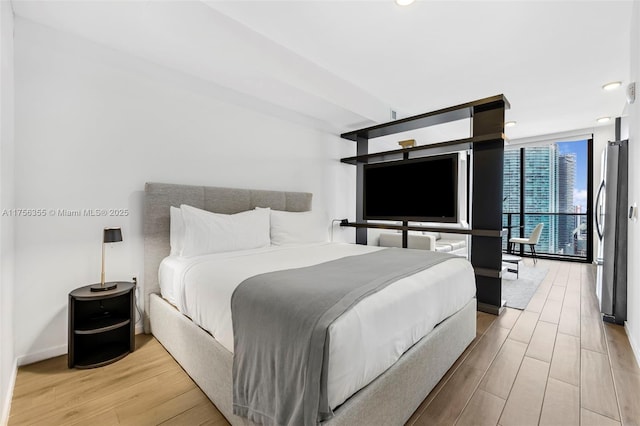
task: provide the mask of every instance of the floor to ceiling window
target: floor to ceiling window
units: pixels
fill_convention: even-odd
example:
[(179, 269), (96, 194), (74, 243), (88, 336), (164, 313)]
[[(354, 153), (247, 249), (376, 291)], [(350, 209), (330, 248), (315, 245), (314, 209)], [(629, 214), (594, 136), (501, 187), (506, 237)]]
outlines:
[[(579, 140), (568, 142), (559, 142), (538, 146), (510, 149), (505, 149), (504, 164), (504, 179), (503, 224), (511, 237), (528, 237), (538, 223), (543, 223), (543, 230), (535, 250), (543, 257), (568, 258), (573, 260), (592, 261), (591, 226), (591, 210), (592, 140)], [(529, 248), (517, 247), (521, 254), (528, 253)], [(503, 241), (503, 249), (507, 248), (508, 235)]]

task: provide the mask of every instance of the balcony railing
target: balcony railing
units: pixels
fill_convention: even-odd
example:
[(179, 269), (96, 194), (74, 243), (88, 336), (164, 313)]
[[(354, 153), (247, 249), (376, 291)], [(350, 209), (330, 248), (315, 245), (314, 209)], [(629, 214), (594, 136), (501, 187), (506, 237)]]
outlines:
[[(578, 260), (587, 259), (589, 235), (588, 230), (588, 213), (563, 213), (541, 212), (526, 212), (522, 215), (518, 212), (503, 213), (503, 226), (508, 230), (507, 235), (503, 238), (502, 249), (507, 252), (509, 238), (514, 237), (528, 238), (535, 227), (539, 222), (544, 224), (539, 242), (536, 246), (536, 252), (541, 255), (547, 255), (551, 257), (564, 257)], [(529, 248), (516, 245), (514, 254), (529, 254)], [(524, 220), (520, 224), (521, 216)]]

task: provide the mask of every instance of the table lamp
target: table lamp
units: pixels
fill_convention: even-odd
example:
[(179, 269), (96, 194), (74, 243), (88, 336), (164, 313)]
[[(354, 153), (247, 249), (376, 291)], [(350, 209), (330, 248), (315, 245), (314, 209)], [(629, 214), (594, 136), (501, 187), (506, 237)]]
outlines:
[(103, 236), (102, 251), (102, 261), (101, 280), (100, 284), (97, 284), (91, 287), (91, 292), (104, 291), (111, 290), (117, 288), (117, 282), (105, 283), (105, 244), (109, 243), (120, 242), (122, 241), (122, 237), (121, 228), (117, 227), (118, 228), (104, 228)]

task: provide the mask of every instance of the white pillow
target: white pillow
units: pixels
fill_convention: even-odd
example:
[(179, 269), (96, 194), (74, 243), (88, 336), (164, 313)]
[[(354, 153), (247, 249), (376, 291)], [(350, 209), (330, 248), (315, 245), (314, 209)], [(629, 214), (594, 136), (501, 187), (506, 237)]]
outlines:
[(170, 209), (170, 244), (171, 248), (170, 255), (175, 255), (180, 257), (184, 243), (184, 237), (185, 231), (183, 218), (181, 209), (171, 206)]
[(328, 241), (328, 235), (326, 221), (319, 215), (313, 212), (290, 212), (271, 210), (271, 245), (299, 244), (303, 243), (324, 242)]
[(181, 205), (182, 215), (184, 220), (185, 232), (184, 244), (181, 255), (186, 257), (206, 254), (251, 249), (270, 246), (270, 209), (264, 209), (247, 211), (231, 215), (219, 214), (210, 212), (186, 205)]

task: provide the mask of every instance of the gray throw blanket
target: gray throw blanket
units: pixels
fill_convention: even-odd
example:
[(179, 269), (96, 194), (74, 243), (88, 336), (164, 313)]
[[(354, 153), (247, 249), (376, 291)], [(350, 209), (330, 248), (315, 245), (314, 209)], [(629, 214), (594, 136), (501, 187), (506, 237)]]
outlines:
[(231, 304), (234, 335), (233, 384), (233, 408), (235, 414), (265, 425), (314, 425), (333, 416), (327, 397), (327, 374), (329, 339), (328, 327), (341, 315), (363, 298), (380, 290), (398, 280), (454, 257), (446, 254), (428, 251), (391, 248), (361, 255), (347, 257), (308, 267), (273, 272), (251, 277), (240, 284), (232, 295)]

